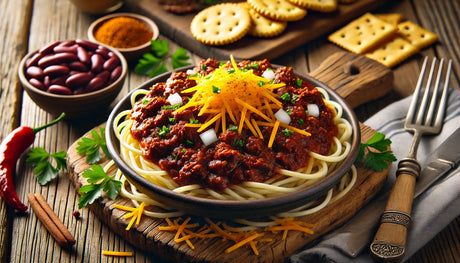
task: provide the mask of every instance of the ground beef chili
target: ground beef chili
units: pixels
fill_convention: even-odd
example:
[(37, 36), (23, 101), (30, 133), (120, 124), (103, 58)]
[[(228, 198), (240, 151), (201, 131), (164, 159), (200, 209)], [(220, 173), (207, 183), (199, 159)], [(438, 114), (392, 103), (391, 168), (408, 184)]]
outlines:
[[(168, 172), (172, 179), (180, 185), (197, 184), (219, 191), (223, 190), (227, 187), (247, 181), (263, 182), (276, 174), (276, 169), (281, 168), (292, 170), (296, 170), (304, 166), (308, 160), (310, 151), (326, 155), (330, 149), (333, 137), (337, 135), (338, 130), (333, 121), (334, 112), (324, 104), (321, 93), (307, 81), (301, 80), (290, 67), (283, 67), (275, 70), (275, 83), (283, 82), (287, 85), (274, 91), (280, 98), (286, 93), (292, 94), (289, 99), (282, 100), (284, 110), (290, 113), (291, 121), (290, 125), (310, 132), (312, 136), (307, 136), (294, 132), (289, 133), (280, 128), (277, 132), (272, 148), (268, 148), (267, 143), (273, 127), (260, 126), (264, 140), (254, 136), (251, 132), (243, 130), (241, 134), (230, 128), (218, 135), (219, 141), (205, 147), (194, 127), (186, 127), (186, 123), (197, 121), (201, 124), (205, 122), (207, 116), (198, 116), (199, 108), (191, 107), (177, 113), (166, 99), (170, 94), (179, 93), (184, 105), (193, 94), (179, 92), (196, 85), (195, 81), (188, 78), (185, 72), (174, 72), (165, 83), (155, 84), (147, 95), (136, 103), (132, 110), (131, 117), (134, 121), (131, 129), (131, 133), (135, 139), (139, 141), (144, 156), (153, 162), (158, 164), (160, 168)], [(245, 61), (238, 64), (240, 68), (252, 69), (256, 75), (261, 75), (268, 68), (274, 68), (266, 59), (262, 61)], [(220, 63), (214, 59), (202, 60), (193, 70), (199, 74), (208, 74), (218, 68)], [(317, 104), (320, 110), (320, 117), (315, 117), (308, 116), (306, 110), (309, 103)], [(231, 119), (227, 118), (227, 123), (231, 123)]]

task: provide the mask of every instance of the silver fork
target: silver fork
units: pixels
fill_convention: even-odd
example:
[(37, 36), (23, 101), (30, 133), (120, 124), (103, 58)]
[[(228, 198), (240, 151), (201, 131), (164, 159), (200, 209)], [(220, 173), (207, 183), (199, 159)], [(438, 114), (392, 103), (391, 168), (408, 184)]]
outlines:
[[(442, 129), (445, 111), (447, 104), (447, 92), (451, 70), (452, 60), (448, 61), (447, 70), (444, 70), (444, 59), (441, 59), (438, 67), (438, 71), (434, 85), (432, 85), (437, 59), (433, 59), (431, 67), (425, 87), (423, 92), (422, 88), (425, 78), (425, 74), (428, 61), (428, 56), (424, 61), (420, 74), (406, 118), (404, 126), (406, 130), (413, 132), (413, 140), (407, 157), (401, 160), (398, 164), (398, 168), (396, 173), (397, 177), (386, 205), (385, 210), (382, 215), (379, 227), (373, 241), (369, 247), (375, 260), (379, 262), (398, 262), (402, 260), (405, 250), (407, 231), (408, 226), (411, 220), (410, 216), (414, 192), (415, 182), (420, 173), (420, 165), (416, 158), (418, 146), (422, 135), (427, 134), (438, 134)], [(440, 91), (442, 76), (445, 71), (444, 88)]]

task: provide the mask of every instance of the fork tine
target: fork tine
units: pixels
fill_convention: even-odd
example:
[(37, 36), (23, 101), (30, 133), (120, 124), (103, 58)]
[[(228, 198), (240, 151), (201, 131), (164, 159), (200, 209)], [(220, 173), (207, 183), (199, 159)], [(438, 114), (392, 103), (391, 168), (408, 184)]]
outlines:
[(447, 104), (447, 99), (448, 95), (447, 92), (449, 85), (451, 71), (452, 65), (452, 59), (450, 59), (448, 63), (448, 66), (444, 83), (444, 85), (439, 106), (439, 110), (438, 110), (434, 125), (440, 128), (444, 119), (445, 111)]
[(433, 75), (435, 70), (436, 60), (436, 58), (433, 58), (433, 59), (428, 79), (426, 85), (422, 100), (417, 116), (415, 123), (418, 124), (423, 124), (423, 120), (426, 115), (425, 110), (427, 107), (432, 79), (433, 79)]
[(416, 100), (419, 96), (425, 73), (428, 60), (428, 55), (424, 60), (420, 74), (414, 91), (412, 100), (409, 108), (408, 111), (406, 119), (406, 124), (412, 122), (414, 117), (418, 101)]
[(442, 58), (439, 64), (438, 74), (437, 75), (434, 88), (432, 92), (432, 96), (429, 108), (428, 113), (426, 116), (425, 124), (430, 125), (432, 122), (433, 118), (437, 105), (439, 89), (440, 84), (442, 75), (442, 71), (444, 63), (444, 58)]

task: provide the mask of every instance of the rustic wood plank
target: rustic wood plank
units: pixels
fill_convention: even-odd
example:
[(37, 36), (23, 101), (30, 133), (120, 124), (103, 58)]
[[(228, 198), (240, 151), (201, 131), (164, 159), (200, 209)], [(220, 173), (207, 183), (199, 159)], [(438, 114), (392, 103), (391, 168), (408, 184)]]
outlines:
[[(0, 83), (0, 112), (5, 115), (0, 120), (0, 142), (4, 138), (15, 128), (19, 126), (21, 113), (22, 93), (21, 88), (18, 82), (17, 74), (16, 74), (20, 58), (26, 54), (28, 35), (28, 25), (30, 21), (32, 8), (32, 0), (26, 0), (24, 1), (4, 1), (0, 2), (0, 36), (2, 36), (2, 45), (0, 45), (0, 72), (1, 76)], [(6, 262), (10, 259), (11, 236), (13, 232), (13, 222), (15, 219), (15, 213), (2, 201), (0, 201), (0, 262)]]

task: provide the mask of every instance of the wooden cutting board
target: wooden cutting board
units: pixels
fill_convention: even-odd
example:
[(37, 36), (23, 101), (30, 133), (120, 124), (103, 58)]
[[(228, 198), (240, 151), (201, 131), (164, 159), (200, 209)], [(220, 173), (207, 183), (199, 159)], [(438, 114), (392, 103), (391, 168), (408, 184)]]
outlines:
[[(231, 253), (225, 253), (225, 249), (233, 245), (233, 242), (219, 239), (193, 240), (194, 250), (190, 249), (184, 242), (178, 244), (174, 242), (174, 233), (157, 230), (159, 225), (167, 225), (164, 220), (151, 218), (143, 216), (140, 224), (127, 231), (125, 229), (129, 222), (122, 217), (127, 213), (113, 208), (113, 204), (132, 206), (131, 200), (118, 196), (116, 200), (101, 198), (89, 206), (90, 210), (113, 231), (123, 237), (134, 246), (143, 250), (151, 252), (171, 262), (237, 262), (244, 258), (246, 262), (281, 262), (301, 248), (307, 245), (322, 235), (339, 226), (351, 217), (379, 191), (383, 185), (388, 171), (377, 172), (358, 165), (358, 179), (352, 190), (342, 198), (316, 213), (298, 219), (302, 221), (314, 224), (312, 235), (307, 235), (300, 232), (290, 231), (286, 239), (282, 241), (282, 234), (275, 235), (272, 242), (262, 242), (257, 245), (260, 255), (255, 256), (250, 248), (242, 247)], [(346, 52), (341, 52), (331, 56), (311, 74), (334, 89), (355, 107), (384, 94), (391, 88), (393, 76), (392, 71), (380, 64), (364, 57)], [(76, 149), (79, 139), (68, 149), (67, 158), (69, 175), (77, 190), (87, 182), (80, 174), (91, 166), (86, 163), (85, 157), (77, 153)], [(362, 141), (366, 141), (376, 132), (370, 128), (361, 124)], [(90, 137), (90, 131), (82, 137)]]
[(350, 21), (369, 11), (373, 10), (387, 1), (383, 0), (358, 0), (350, 4), (339, 4), (336, 11), (329, 13), (321, 13), (308, 10), (306, 17), (301, 20), (293, 22), (289, 22), (287, 28), (281, 35), (271, 38), (261, 38), (246, 36), (242, 39), (234, 43), (218, 47), (214, 46), (205, 45), (193, 38), (190, 31), (190, 25), (195, 13), (191, 13), (183, 15), (178, 15), (165, 11), (157, 1), (147, 0), (135, 0), (137, 1), (128, 2), (129, 8), (135, 12), (143, 14), (153, 19), (158, 26), (161, 34), (166, 36), (183, 47), (195, 53), (204, 58), (209, 57), (220, 59), (227, 59), (232, 55), (238, 59), (259, 59), (266, 58), (271, 60), (312, 40), (318, 37), (328, 33), (344, 25)]

